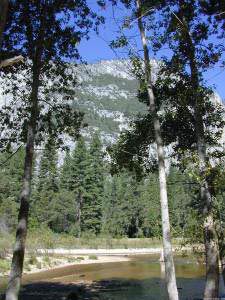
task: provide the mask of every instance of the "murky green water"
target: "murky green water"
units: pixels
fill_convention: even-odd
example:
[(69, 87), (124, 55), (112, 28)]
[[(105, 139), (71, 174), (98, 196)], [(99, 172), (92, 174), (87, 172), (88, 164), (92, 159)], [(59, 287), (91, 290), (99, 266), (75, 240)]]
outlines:
[[(72, 288), (72, 284), (78, 281), (95, 281), (93, 285), (95, 290), (100, 294), (100, 299), (121, 300), (151, 300), (166, 299), (166, 293), (164, 277), (164, 270), (163, 265), (158, 262), (158, 257), (149, 256), (137, 256), (132, 258), (132, 261), (126, 262), (88, 265), (72, 266), (55, 270), (24, 276), (24, 285), (27, 286), (28, 292), (42, 289), (46, 296), (53, 291), (59, 294), (66, 288), (68, 292)], [(204, 265), (199, 265), (191, 258), (187, 258), (175, 257), (177, 282), (181, 300), (192, 299), (201, 299), (203, 294), (204, 286)], [(221, 279), (221, 296), (225, 294), (222, 281)], [(30, 296), (21, 299), (38, 299), (32, 298), (30, 293)], [(4, 283), (2, 281), (2, 289)]]

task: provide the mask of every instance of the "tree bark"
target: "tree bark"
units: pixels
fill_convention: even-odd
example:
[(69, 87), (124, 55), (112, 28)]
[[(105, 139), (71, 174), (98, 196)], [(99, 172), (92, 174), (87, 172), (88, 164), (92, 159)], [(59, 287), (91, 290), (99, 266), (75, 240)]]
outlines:
[(7, 16), (8, 8), (8, 4), (9, 4), (8, 0), (0, 0), (0, 49), (1, 47), (2, 41), (2, 37), (4, 30)]
[(217, 238), (212, 208), (212, 195), (211, 195), (206, 177), (207, 159), (206, 150), (206, 146), (204, 134), (204, 124), (202, 115), (201, 110), (201, 104), (198, 97), (196, 97), (198, 93), (199, 85), (198, 75), (197, 68), (195, 61), (195, 52), (191, 41), (191, 37), (189, 35), (190, 45), (190, 62), (191, 74), (192, 86), (193, 90), (196, 94), (194, 96), (194, 107), (195, 123), (197, 146), (197, 150), (199, 158), (200, 189), (200, 198), (203, 205), (203, 214), (204, 222), (203, 224), (204, 228), (203, 230), (205, 247), (206, 267), (206, 281), (205, 285), (204, 298), (206, 299), (219, 298), (219, 254)]
[(39, 74), (35, 75), (33, 81), (33, 86), (31, 99), (32, 103), (32, 108), (30, 120), (30, 123), (28, 127), (27, 140), (25, 157), (24, 172), (23, 185), (20, 196), (20, 206), (18, 219), (18, 223), (16, 235), (16, 241), (13, 253), (11, 268), (8, 285), (6, 292), (6, 300), (17, 300), (21, 284), (21, 280), (22, 276), (25, 251), (25, 245), (27, 233), (28, 220), (29, 206), (29, 201), (31, 190), (32, 168), (34, 152), (34, 146), (36, 129), (36, 125), (38, 110), (38, 94), (39, 78)]
[(203, 219), (204, 217), (203, 229), (205, 249), (206, 267), (206, 280), (204, 294), (204, 299), (211, 299), (219, 297), (219, 254), (218, 243), (213, 214), (212, 207), (212, 198), (206, 176), (207, 163), (207, 159), (204, 124), (202, 109), (202, 102), (198, 94), (199, 86), (200, 88), (198, 70), (195, 55), (195, 47), (192, 41), (192, 38), (189, 32), (189, 28), (183, 15), (182, 9), (183, 1), (181, 0), (180, 5), (182, 20), (184, 27), (184, 32), (188, 46), (189, 46), (188, 56), (191, 73), (191, 80), (193, 95), (193, 103), (195, 122), (195, 126), (197, 147), (197, 151), (199, 159), (200, 190), (200, 198), (203, 205)]
[(13, 253), (11, 268), (8, 285), (6, 292), (6, 300), (17, 300), (20, 288), (23, 269), (24, 256), (25, 252), (25, 245), (27, 233), (27, 229), (29, 206), (29, 200), (31, 189), (31, 180), (32, 166), (34, 147), (34, 128), (30, 125), (28, 130), (26, 150), (24, 172), (23, 187), (20, 196), (20, 206), (18, 219), (18, 223), (16, 235), (16, 241)]
[(219, 297), (219, 263), (218, 246), (217, 242), (215, 229), (213, 215), (210, 208), (205, 214), (204, 217), (204, 236), (205, 246), (206, 268), (206, 280), (204, 294), (204, 299), (214, 299)]
[(219, 224), (219, 228), (217, 230), (218, 239), (219, 253), (221, 266), (221, 270), (222, 274), (224, 287), (225, 287), (225, 241), (224, 230), (222, 224)]
[(221, 264), (221, 268), (223, 280), (224, 288), (225, 286), (225, 256), (224, 255), (220, 257)]
[(155, 137), (157, 148), (158, 163), (159, 173), (160, 197), (161, 209), (162, 225), (163, 237), (163, 244), (165, 267), (165, 276), (168, 294), (170, 300), (177, 300), (179, 299), (176, 281), (175, 269), (174, 265), (172, 249), (170, 230), (170, 225), (168, 205), (167, 186), (165, 166), (165, 158), (164, 153), (163, 142), (161, 134), (160, 122), (158, 116), (155, 103), (155, 99), (152, 86), (151, 71), (150, 61), (149, 54), (145, 32), (144, 26), (142, 21), (141, 12), (141, 0), (136, 0), (136, 4), (138, 13), (138, 25), (141, 37), (144, 54), (145, 76), (149, 101), (149, 110), (153, 117)]
[(28, 223), (29, 205), (29, 200), (31, 192), (32, 167), (33, 163), (34, 151), (35, 138), (36, 134), (38, 113), (38, 92), (40, 84), (41, 60), (43, 48), (43, 30), (40, 30), (40, 35), (38, 40), (36, 49), (33, 61), (33, 66), (32, 70), (33, 76), (32, 86), (30, 99), (31, 105), (31, 109), (27, 135), (25, 158), (24, 167), (23, 183), (21, 192), (20, 197), (20, 205), (18, 218), (18, 222), (16, 234), (16, 240), (14, 248), (12, 261), (8, 284), (6, 292), (6, 300), (18, 300), (19, 290), (20, 292), (21, 281), (23, 270), (23, 266), (25, 251), (25, 247), (27, 232)]

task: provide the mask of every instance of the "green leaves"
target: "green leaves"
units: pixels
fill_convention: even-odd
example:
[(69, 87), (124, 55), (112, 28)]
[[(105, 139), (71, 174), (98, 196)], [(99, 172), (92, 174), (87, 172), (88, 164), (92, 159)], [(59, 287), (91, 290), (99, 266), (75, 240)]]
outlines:
[(18, 199), (23, 173), (23, 168), (24, 150), (22, 147), (19, 151), (8, 160), (10, 153), (0, 153), (0, 166), (3, 162), (5, 164), (0, 167), (0, 214), (1, 218), (0, 223), (0, 232), (2, 228), (3, 230), (11, 231), (15, 229), (17, 221), (18, 205)]
[(124, 47), (128, 45), (128, 41), (126, 37), (124, 36), (120, 36), (122, 37), (119, 37), (115, 40), (110, 43), (110, 47), (113, 48), (120, 48)]
[[(25, 59), (25, 63), (17, 68), (12, 67), (5, 70), (5, 75), (1, 71), (3, 93), (7, 98), (7, 104), (2, 106), (0, 112), (1, 120), (0, 129), (1, 133), (0, 142), (0, 151), (9, 147), (14, 143), (20, 144), (26, 142), (28, 124), (34, 121), (36, 129), (35, 144), (39, 145), (45, 140), (45, 136), (51, 135), (59, 147), (63, 146), (62, 134), (67, 134), (75, 138), (79, 133), (79, 128), (82, 126), (83, 114), (73, 108), (71, 104), (75, 96), (75, 87), (77, 83), (75, 72), (75, 64), (72, 68), (67, 62), (73, 60), (73, 62), (80, 60), (80, 55), (77, 48), (82, 38), (87, 38), (91, 28), (96, 28), (104, 20), (99, 17), (90, 9), (85, 0), (75, 1), (66, 1), (66, 4), (57, 0), (49, 2), (41, 1), (36, 2), (28, 1), (14, 1), (10, 2), (8, 21), (4, 35), (4, 40), (0, 55), (7, 58), (17, 54), (22, 55)], [(34, 111), (34, 94), (36, 99), (35, 112)]]

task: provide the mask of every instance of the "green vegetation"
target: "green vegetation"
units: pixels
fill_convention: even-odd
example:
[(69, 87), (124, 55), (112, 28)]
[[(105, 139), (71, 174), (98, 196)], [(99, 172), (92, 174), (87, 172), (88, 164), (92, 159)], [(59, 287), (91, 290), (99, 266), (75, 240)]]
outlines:
[[(33, 232), (28, 235), (27, 245), (27, 249), (28, 259), (32, 258), (32, 257), (38, 253), (34, 250), (41, 249), (46, 250), (43, 254), (43, 258), (44, 262), (48, 263), (48, 258), (50, 254), (46, 251), (49, 249), (65, 248), (66, 249), (118, 249), (141, 248), (157, 248), (162, 246), (162, 241), (158, 238), (126, 238), (128, 237), (114, 238), (102, 235), (95, 237), (91, 236), (87, 239), (87, 233), (84, 237), (78, 238), (75, 237), (70, 234), (60, 234), (50, 231), (50, 234), (48, 228), (40, 228), (42, 230)], [(173, 238), (173, 245), (178, 247), (182, 245), (183, 239), (181, 238)], [(9, 236), (10, 242), (8, 242), (8, 248), (6, 248), (7, 251), (11, 250), (11, 247), (13, 243), (13, 233)], [(48, 242), (40, 236), (40, 232), (44, 236), (48, 236)], [(3, 242), (2, 237), (0, 235), (0, 242)], [(81, 259), (78, 256), (77, 259)], [(33, 261), (33, 259), (30, 260)]]
[(88, 259), (93, 260), (98, 260), (98, 257), (95, 255), (89, 255)]
[[(157, 245), (161, 244), (159, 240), (161, 236), (161, 231), (158, 176), (155, 172), (151, 172), (143, 178), (139, 178), (133, 173), (124, 169), (117, 174), (111, 175), (109, 165), (104, 159), (104, 154), (98, 135), (94, 135), (89, 148), (83, 139), (79, 139), (76, 147), (72, 153), (66, 152), (63, 164), (59, 168), (56, 147), (53, 141), (48, 141), (42, 153), (38, 175), (33, 178), (33, 189), (31, 205), (31, 216), (29, 224), (28, 249), (35, 251), (38, 248), (53, 248), (57, 247), (80, 248), (101, 248), (154, 247), (155, 241)], [(202, 242), (202, 237), (198, 214), (195, 208), (197, 204), (197, 190), (189, 176), (182, 173), (176, 168), (172, 167), (168, 176), (168, 186), (170, 217), (173, 238), (180, 238), (189, 243), (197, 243)], [(0, 210), (4, 212), (1, 222), (1, 257), (4, 257), (12, 246), (12, 233), (15, 229), (15, 217), (18, 209), (17, 198), (22, 171), (22, 164), (19, 165), (19, 158), (23, 156), (23, 149), (21, 149), (0, 172), (0, 177), (3, 183), (7, 180), (8, 174), (13, 174), (13, 185), (15, 189), (10, 190), (5, 187), (1, 195)], [(222, 177), (217, 175), (218, 181), (217, 195), (219, 212), (218, 216), (223, 222), (224, 218), (224, 204), (223, 200), (224, 190)], [(0, 159), (5, 160), (8, 155), (2, 154)], [(133, 237), (133, 241), (128, 239)]]
[[(62, 166), (58, 168), (58, 160), (54, 141), (49, 141), (46, 145), (41, 158), (39, 174), (33, 179), (33, 191), (31, 205), (31, 216), (29, 225), (30, 235), (34, 237), (33, 248), (37, 247), (35, 240), (37, 235), (41, 234), (39, 244), (46, 248), (53, 248), (56, 242), (52, 237), (52, 233), (59, 234), (66, 234), (72, 237), (79, 237), (93, 240), (99, 236), (108, 236), (112, 238), (126, 237), (131, 238), (160, 238), (161, 232), (159, 195), (157, 174), (151, 173), (145, 178), (137, 180), (136, 175), (124, 170), (118, 174), (110, 175), (108, 166), (104, 159), (104, 155), (99, 137), (95, 134), (89, 147), (87, 147), (83, 139), (79, 139), (75, 150), (71, 153), (67, 152)], [(170, 215), (174, 237), (180, 237), (189, 225), (188, 221), (193, 212), (189, 208), (193, 197), (187, 177), (179, 172), (176, 168), (172, 168), (168, 178), (169, 183)], [(12, 220), (17, 212), (17, 195), (19, 190), (11, 191), (11, 201), (0, 201), (0, 210), (5, 210), (5, 220)], [(8, 224), (3, 218), (0, 230), (12, 232), (15, 228), (15, 224)], [(7, 170), (11, 172), (20, 172), (19, 167), (12, 162), (18, 158), (15, 156)], [(5, 169), (0, 170), (0, 176), (5, 177)], [(15, 183), (22, 178), (14, 179)], [(78, 247), (73, 241), (73, 247)], [(94, 242), (93, 248), (98, 245)]]
[(76, 260), (80, 261), (86, 259), (84, 257), (80, 256), (75, 258), (77, 259)]
[(9, 270), (10, 266), (10, 262), (4, 259), (0, 259), (0, 272), (5, 272)]

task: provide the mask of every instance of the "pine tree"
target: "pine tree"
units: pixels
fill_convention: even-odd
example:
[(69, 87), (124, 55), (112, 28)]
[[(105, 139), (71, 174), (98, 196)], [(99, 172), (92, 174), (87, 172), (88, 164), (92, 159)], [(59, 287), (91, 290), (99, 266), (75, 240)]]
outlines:
[(59, 193), (54, 194), (54, 199), (52, 199), (50, 207), (50, 218), (49, 227), (50, 227), (52, 231), (59, 233), (66, 233), (70, 234), (74, 236), (78, 236), (79, 234), (79, 229), (77, 225), (77, 203), (75, 198), (74, 197), (74, 193), (70, 191), (64, 189), (60, 189)]
[(161, 226), (159, 223), (160, 211), (158, 189), (158, 182), (155, 175), (150, 175), (148, 180), (137, 181), (136, 176), (124, 170), (112, 176), (113, 177), (108, 176), (105, 182), (105, 186), (103, 212), (103, 232), (109, 234), (114, 237), (126, 236), (131, 238), (138, 237), (159, 237), (161, 234)]
[(87, 176), (89, 164), (88, 159), (88, 153), (86, 145), (84, 140), (81, 136), (77, 142), (74, 150), (72, 154), (71, 177), (71, 187), (70, 187), (74, 194), (74, 198), (76, 202), (77, 211), (76, 216), (76, 221), (78, 229), (78, 236), (80, 236), (82, 231), (87, 230), (84, 226), (85, 220), (84, 221), (83, 210), (84, 204), (87, 198)]
[(51, 223), (51, 215), (52, 211), (51, 207), (53, 202), (55, 201), (56, 195), (59, 189), (58, 167), (57, 166), (58, 162), (58, 158), (56, 146), (55, 142), (53, 138), (49, 138), (46, 143), (43, 152), (41, 156), (40, 165), (36, 181), (36, 185), (34, 191), (31, 202), (31, 213), (33, 217), (37, 220), (39, 224), (43, 224), (50, 225)]
[(64, 159), (63, 164), (58, 170), (58, 190), (54, 193), (54, 197), (51, 202), (49, 208), (50, 212), (49, 227), (55, 232), (60, 233), (64, 232), (74, 234), (72, 235), (77, 235), (78, 230), (76, 226), (77, 218), (76, 219), (77, 211), (77, 205), (73, 189), (72, 182), (72, 158), (69, 149), (66, 149), (66, 153)]
[(41, 157), (40, 167), (38, 177), (37, 189), (38, 191), (49, 190), (56, 192), (58, 191), (58, 170), (57, 166), (58, 162), (58, 155), (56, 147), (56, 144), (53, 138), (50, 137), (47, 141)]
[(103, 227), (103, 232), (107, 233), (114, 237), (120, 237), (128, 235), (128, 229), (130, 225), (130, 216), (131, 206), (129, 200), (130, 186), (129, 182), (129, 178), (125, 172), (123, 173), (121, 173), (108, 178), (106, 182), (107, 186), (107, 190), (105, 190), (103, 218), (104, 222)]
[[(67, 153), (61, 170), (60, 181), (61, 192), (66, 192), (68, 197), (67, 200), (71, 201), (73, 197), (73, 207), (76, 207), (76, 211), (74, 215), (75, 220), (73, 228), (74, 234), (80, 236), (82, 232), (87, 232), (89, 231), (95, 234), (100, 234), (102, 218), (102, 201), (104, 185), (104, 176), (103, 159), (102, 146), (98, 135), (94, 135), (89, 151), (87, 148), (84, 138), (80, 137), (76, 143), (75, 148), (71, 156), (68, 151)], [(61, 193), (61, 199), (63, 199), (63, 193)]]
[(90, 149), (88, 155), (88, 165), (86, 177), (86, 196), (84, 200), (82, 211), (83, 220), (82, 225), (85, 230), (90, 231), (96, 234), (99, 234), (101, 230), (102, 214), (102, 203), (104, 187), (104, 165), (103, 158), (102, 145), (99, 137), (97, 133), (94, 135), (90, 145)]
[(168, 184), (169, 206), (170, 216), (171, 222), (171, 226), (174, 232), (174, 236), (179, 237), (183, 235), (183, 231), (188, 227), (188, 216), (187, 211), (192, 199), (190, 192), (187, 192), (190, 190), (191, 184), (189, 184), (188, 177), (183, 174), (175, 167), (171, 167), (168, 177)]
[(154, 237), (161, 238), (162, 233), (162, 229), (160, 219), (161, 216), (160, 213), (159, 188), (159, 184), (157, 176), (158, 175), (154, 173), (150, 173), (147, 178), (147, 179), (144, 180), (143, 184), (140, 188), (140, 200), (141, 204), (143, 207), (143, 211), (142, 215), (143, 219), (142, 229), (144, 236), (149, 237)]
[(72, 161), (71, 154), (68, 148), (66, 151), (66, 152), (63, 163), (63, 165), (61, 166), (59, 178), (60, 178), (60, 183), (59, 183), (61, 191), (62, 190), (68, 190), (68, 191), (72, 189), (71, 185), (72, 169)]

